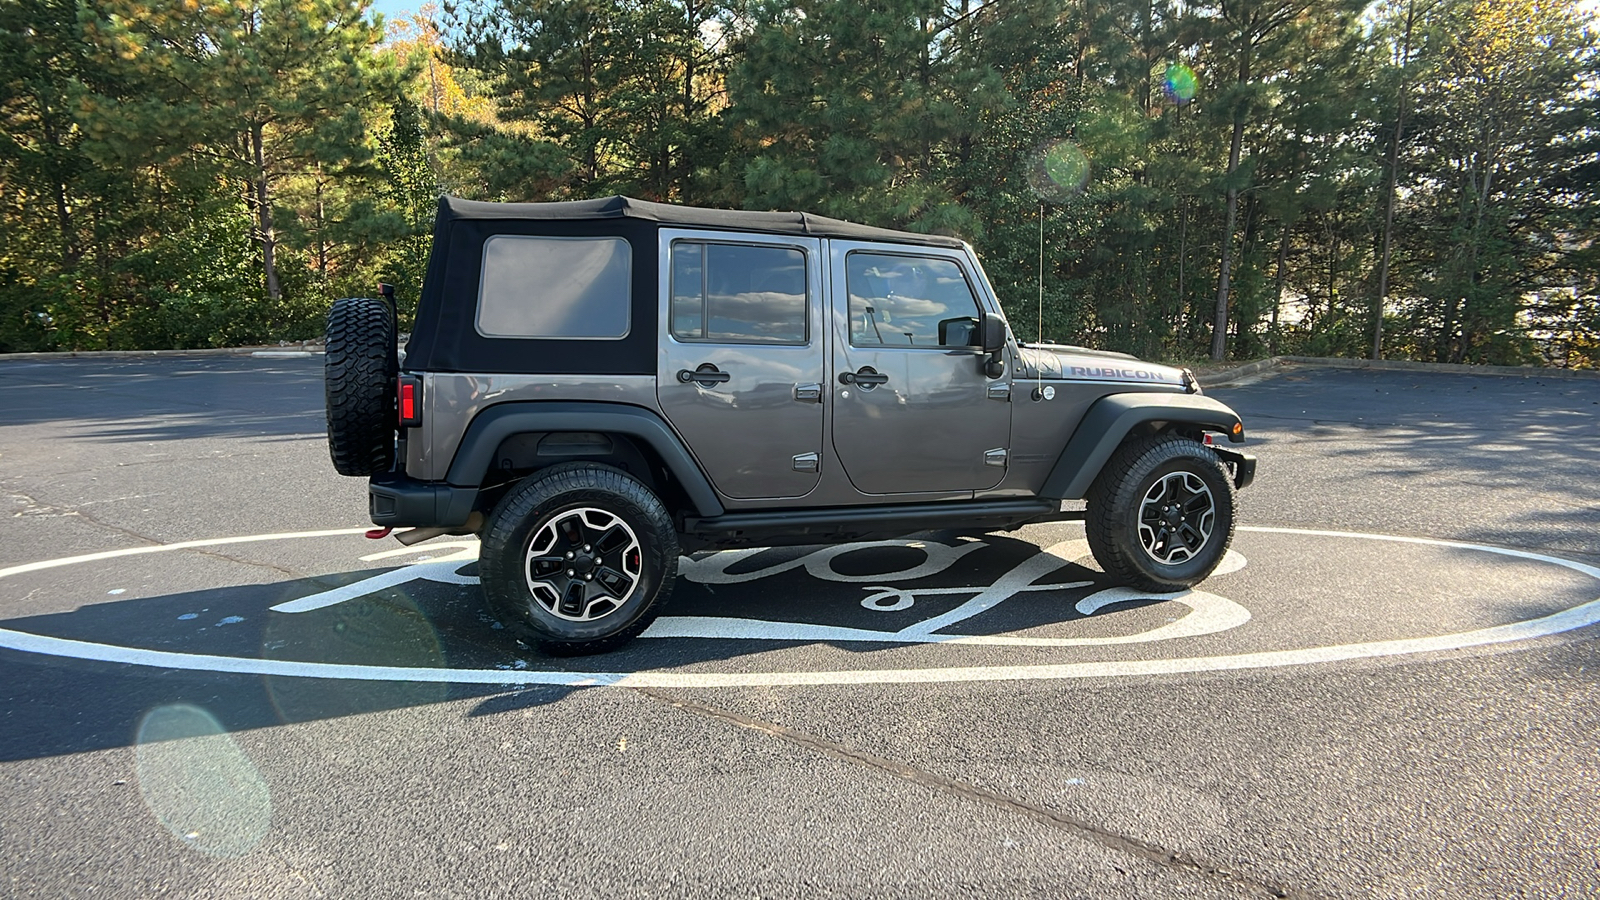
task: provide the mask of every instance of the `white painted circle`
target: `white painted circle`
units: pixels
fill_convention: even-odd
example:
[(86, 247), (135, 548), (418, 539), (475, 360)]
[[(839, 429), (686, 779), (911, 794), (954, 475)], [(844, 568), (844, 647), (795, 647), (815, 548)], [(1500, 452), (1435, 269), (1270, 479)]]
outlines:
[[(977, 682), (1174, 674), (1268, 668), (1440, 652), (1518, 642), (1560, 634), (1600, 622), (1599, 598), (1547, 616), (1453, 634), (1221, 656), (1010, 666), (754, 673), (730, 672), (677, 673), (659, 670), (632, 672), (535, 671), (373, 666), (191, 654), (102, 644), (0, 629), (0, 648), (67, 658), (180, 670), (349, 680), (471, 684), (688, 688)], [(1600, 568), (1534, 552), (1445, 540), (1307, 529), (1239, 526), (1239, 531), (1387, 542), (1468, 550), (1556, 565), (1600, 581)], [(220, 545), (360, 534), (362, 528), (209, 539), (102, 552), (20, 565), (0, 570), (0, 577), (114, 558)]]

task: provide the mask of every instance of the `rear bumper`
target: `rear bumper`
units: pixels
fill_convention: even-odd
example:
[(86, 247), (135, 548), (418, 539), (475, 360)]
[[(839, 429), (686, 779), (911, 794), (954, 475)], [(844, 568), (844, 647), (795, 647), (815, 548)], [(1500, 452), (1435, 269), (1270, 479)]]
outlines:
[(1257, 460), (1255, 455), (1232, 450), (1212, 445), (1212, 449), (1221, 459), (1231, 472), (1236, 488), (1241, 490), (1247, 487), (1252, 483), (1255, 476)]
[(423, 482), (392, 472), (372, 477), (369, 483), (369, 515), (374, 524), (385, 527), (456, 527), (464, 525), (471, 514), (478, 494), (477, 489), (458, 487), (441, 482)]

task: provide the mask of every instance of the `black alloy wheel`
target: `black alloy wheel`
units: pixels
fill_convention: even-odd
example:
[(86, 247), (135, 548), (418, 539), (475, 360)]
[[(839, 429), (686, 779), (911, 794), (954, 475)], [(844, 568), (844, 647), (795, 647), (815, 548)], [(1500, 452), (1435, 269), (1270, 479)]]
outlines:
[(1176, 592), (1202, 581), (1222, 562), (1234, 533), (1236, 493), (1229, 474), (1214, 451), (1199, 442), (1176, 434), (1128, 440), (1108, 461), (1088, 493), (1086, 530), (1091, 552), (1108, 575), (1117, 582), (1156, 592)]
[(480, 554), (480, 575), (489, 609), (510, 632), (546, 654), (567, 656), (604, 652), (620, 646), (645, 630), (669, 597), (677, 569), (680, 544), (667, 509), (647, 487), (617, 468), (594, 463), (577, 462), (557, 465), (532, 474), (503, 497), (486, 522)]

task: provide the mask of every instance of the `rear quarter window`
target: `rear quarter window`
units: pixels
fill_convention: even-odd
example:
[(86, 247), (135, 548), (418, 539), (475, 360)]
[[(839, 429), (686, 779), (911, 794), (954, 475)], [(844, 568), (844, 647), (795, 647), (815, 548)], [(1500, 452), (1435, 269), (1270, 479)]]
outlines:
[(631, 247), (625, 239), (613, 237), (574, 238), (520, 235), (496, 235), (485, 239), (476, 320), (477, 332), (489, 338), (621, 339), (629, 333), (631, 322)]

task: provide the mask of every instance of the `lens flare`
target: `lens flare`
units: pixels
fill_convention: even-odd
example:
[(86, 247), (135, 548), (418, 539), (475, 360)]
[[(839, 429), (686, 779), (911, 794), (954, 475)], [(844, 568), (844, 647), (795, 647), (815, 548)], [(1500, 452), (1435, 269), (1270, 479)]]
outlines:
[[(446, 664), (439, 635), (426, 610), (439, 610), (443, 593), (469, 598), (477, 589), (418, 582), (385, 587), (376, 595), (355, 598), (318, 611), (274, 617), (266, 633), (262, 654), (265, 659), (338, 662), (343, 664), (438, 668)], [(449, 693), (447, 684), (398, 682), (390, 684), (365, 681), (325, 682), (321, 680), (273, 675), (264, 678), (269, 696), (283, 722), (311, 721), (377, 711), (417, 708), (443, 701)]]
[(213, 715), (205, 710), (185, 703), (156, 707), (144, 716), (138, 729), (135, 747), (136, 771), (141, 794), (149, 810), (184, 846), (215, 857), (237, 857), (248, 853), (268, 832), (271, 821), (270, 791), (253, 763)]
[(1164, 73), (1163, 88), (1166, 95), (1170, 100), (1180, 106), (1186, 105), (1195, 98), (1198, 88), (1198, 79), (1194, 71), (1182, 62), (1170, 64)]
[(1080, 148), (1069, 140), (1057, 140), (1043, 145), (1034, 153), (1028, 173), (1029, 184), (1041, 200), (1056, 202), (1064, 201), (1084, 190), (1090, 174), (1090, 161)]

